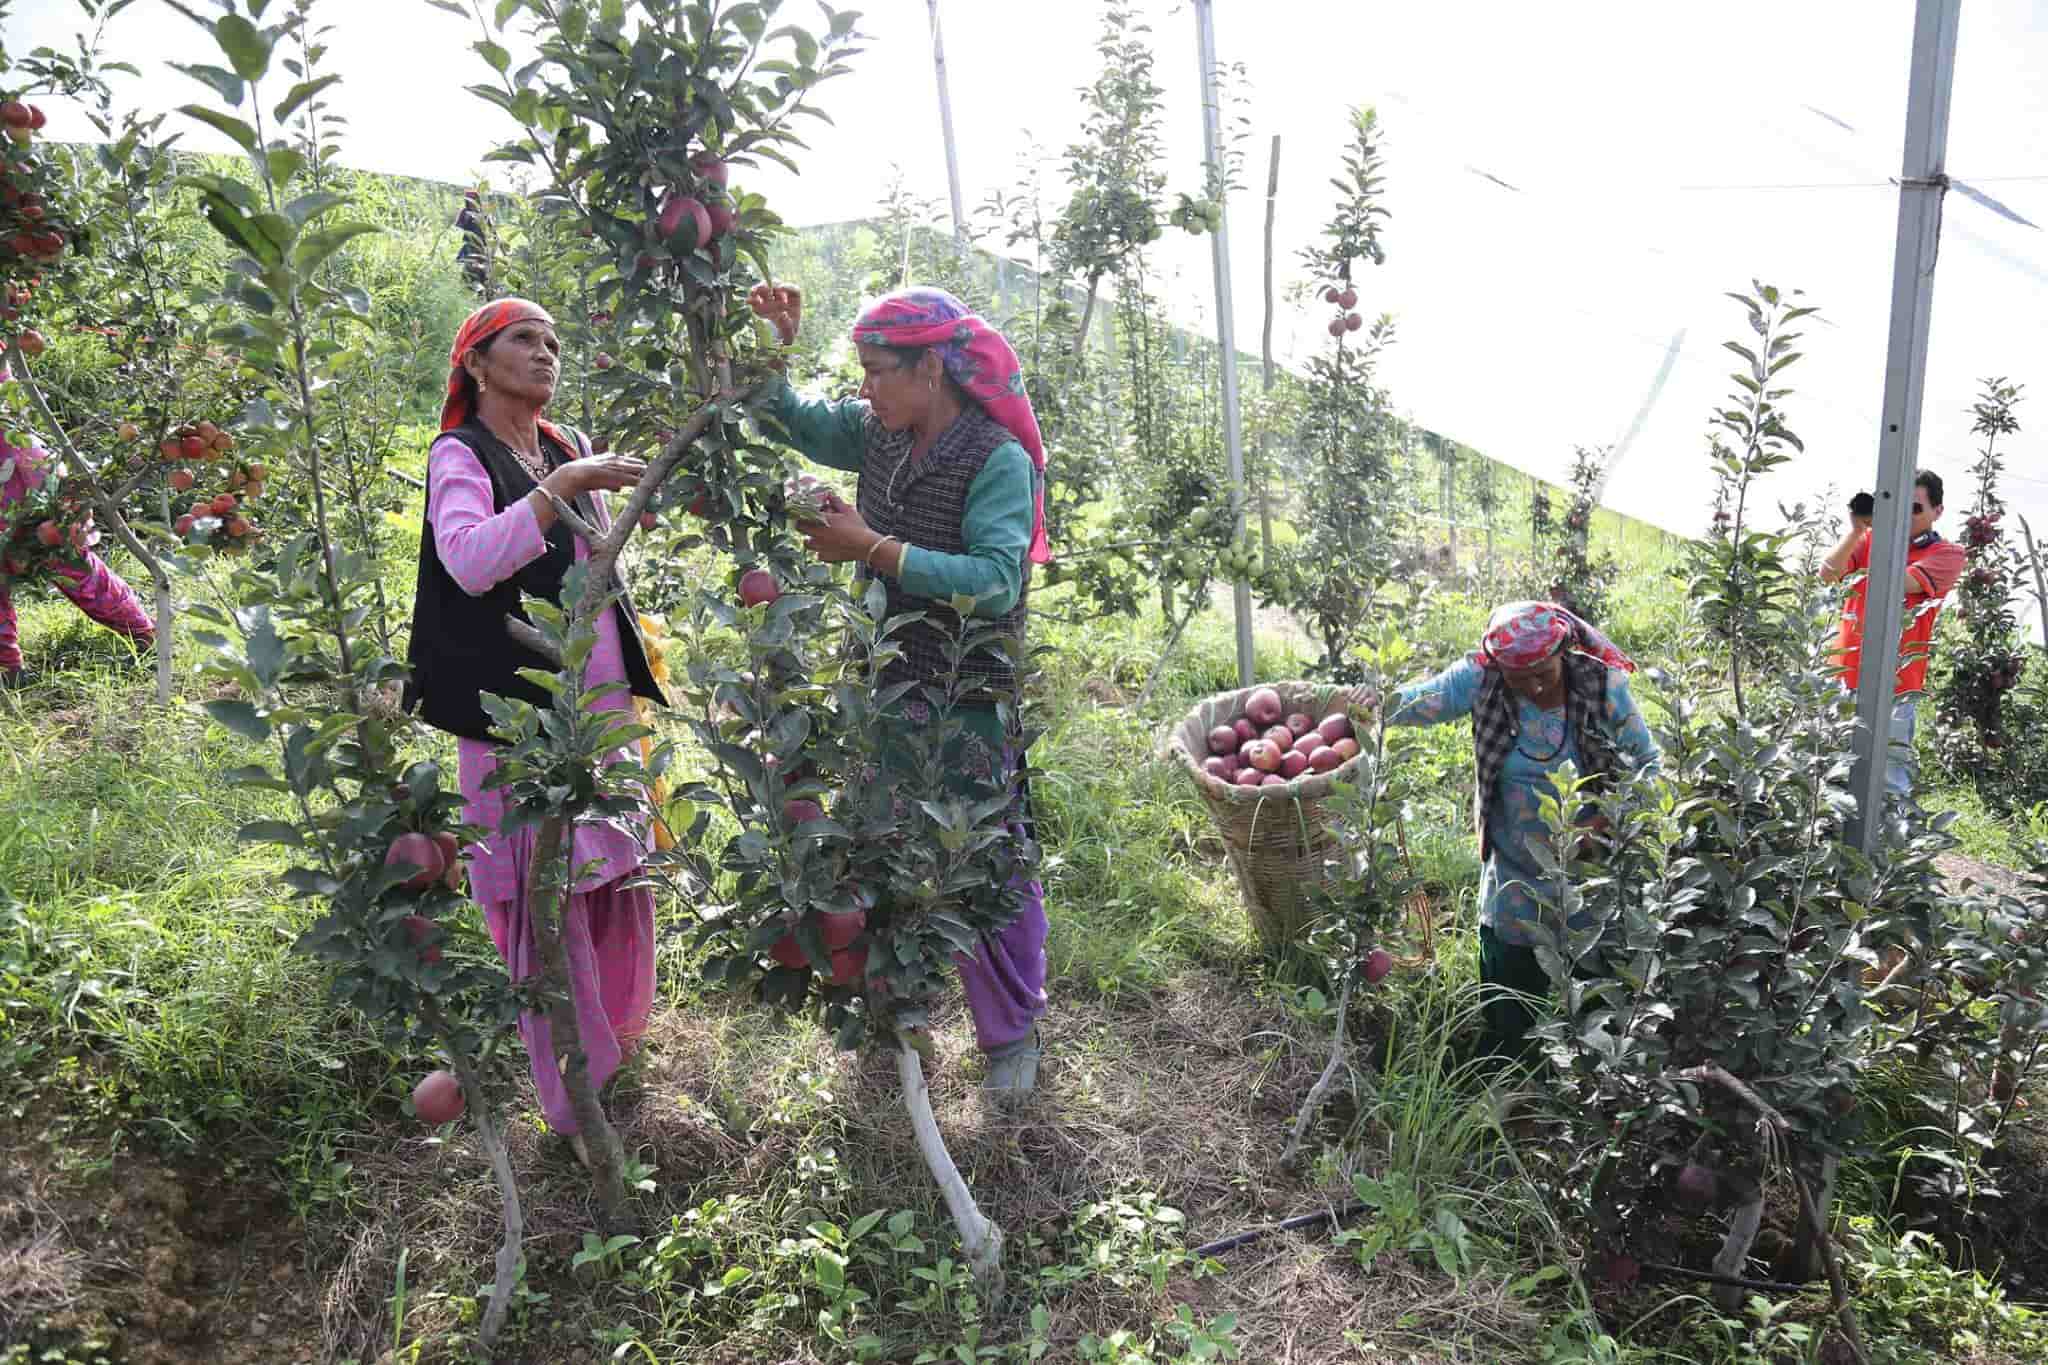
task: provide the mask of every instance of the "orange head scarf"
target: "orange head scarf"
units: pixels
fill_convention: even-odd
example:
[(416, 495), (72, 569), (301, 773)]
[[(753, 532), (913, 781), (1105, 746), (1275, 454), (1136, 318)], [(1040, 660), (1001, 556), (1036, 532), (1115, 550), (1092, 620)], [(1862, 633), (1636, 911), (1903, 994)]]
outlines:
[[(537, 303), (515, 297), (496, 300), (481, 307), (472, 313), (457, 332), (450, 354), (450, 370), (440, 429), (444, 432), (462, 425), (474, 416), (474, 407), (462, 362), (465, 356), (505, 328), (526, 321), (539, 321), (553, 327), (555, 322), (551, 315)], [(550, 436), (575, 450), (549, 422), (540, 425)]]

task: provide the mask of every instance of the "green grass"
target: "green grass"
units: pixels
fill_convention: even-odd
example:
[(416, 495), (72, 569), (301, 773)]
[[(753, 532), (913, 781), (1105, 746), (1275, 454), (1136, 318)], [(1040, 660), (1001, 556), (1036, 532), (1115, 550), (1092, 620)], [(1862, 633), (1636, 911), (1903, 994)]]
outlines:
[[(839, 1056), (813, 1020), (781, 1017), (700, 985), (686, 932), (664, 940), (656, 1037), (613, 1096), (631, 1151), (653, 1169), (639, 1241), (586, 1258), (587, 1194), (564, 1150), (544, 1138), (521, 1079), (509, 1138), (529, 1209), (528, 1278), (507, 1359), (898, 1360), (995, 1344), (995, 1359), (1183, 1361), (1226, 1340), (1253, 1361), (1291, 1340), (1296, 1357), (1498, 1361), (1742, 1360), (1773, 1328), (1720, 1318), (1675, 1289), (1610, 1303), (1565, 1273), (1584, 1248), (1547, 1210), (1503, 1087), (1461, 1060), (1474, 1028), (1469, 738), (1451, 726), (1413, 736), (1409, 853), (1459, 923), (1429, 968), (1400, 974), (1357, 1006), (1351, 1067), (1319, 1126), (1317, 1160), (1300, 1176), (1273, 1163), (1334, 1026), (1327, 998), (1264, 964), (1207, 815), (1178, 771), (1154, 758), (1160, 734), (1198, 698), (1236, 682), (1230, 621), (1207, 612), (1168, 660), (1143, 715), (1128, 706), (1162, 657), (1158, 621), (1049, 627), (1036, 793), (1052, 918), (1049, 1095), (1018, 1124), (980, 1108), (970, 1027), (957, 1007), (940, 1019), (933, 1101), (970, 1182), (1011, 1235), (1012, 1298), (985, 1304), (958, 1282), (949, 1224), (914, 1152), (886, 1059)], [(17, 1124), (0, 1138), (0, 1170), (33, 1169), (52, 1202), (104, 1200), (151, 1171), (196, 1191), (186, 1224), (241, 1185), (259, 1190), (269, 1217), (235, 1233), (278, 1260), (281, 1339), (369, 1359), (463, 1359), (496, 1232), (495, 1196), (466, 1132), (427, 1133), (405, 1115), (404, 1094), (423, 1066), (326, 1003), (319, 971), (290, 948), (312, 910), (279, 894), (275, 850), (238, 846), (233, 832), (274, 798), (226, 786), (219, 775), (252, 757), (195, 715), (200, 686), (185, 659), (177, 707), (154, 710), (145, 669), (63, 603), (25, 597), (23, 631), (43, 683), (0, 699), (0, 1100)], [(24, 1315), (0, 1303), (0, 1362), (89, 1359), (94, 1332), (144, 1339), (121, 1274), (73, 1285), (82, 1307)], [(2018, 1360), (2025, 1322), (1964, 1296), (1943, 1268), (1886, 1262), (1898, 1239), (1878, 1228), (1851, 1270), (1905, 1305), (1929, 1299)], [(1188, 1253), (1199, 1242), (1363, 1193), (1378, 1204), (1343, 1235), (1297, 1234), (1210, 1263)], [(1469, 648), (1489, 604), (1445, 591), (1413, 623), (1419, 665), (1439, 667)], [(1679, 605), (1672, 580), (1644, 571), (1618, 589), (1616, 635), (1655, 643)], [(1307, 651), (1277, 633), (1258, 644), (1261, 676), (1300, 676)], [(1965, 846), (2003, 857), (1997, 821), (1966, 811)], [(0, 1253), (40, 1215), (0, 1200)], [(117, 1250), (86, 1218), (63, 1225), (95, 1257)], [(474, 914), (454, 951), (491, 952)], [(686, 930), (687, 907), (664, 905), (663, 925)]]

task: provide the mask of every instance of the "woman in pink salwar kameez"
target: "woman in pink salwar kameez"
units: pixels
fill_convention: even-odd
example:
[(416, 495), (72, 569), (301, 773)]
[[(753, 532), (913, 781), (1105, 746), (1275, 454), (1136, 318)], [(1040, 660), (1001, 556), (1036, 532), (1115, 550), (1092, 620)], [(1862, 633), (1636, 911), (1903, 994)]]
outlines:
[[(139, 649), (154, 644), (155, 624), (130, 586), (93, 552), (90, 543), (75, 552), (76, 564), (47, 559), (44, 568), (50, 583), (89, 618), (134, 642)], [(41, 447), (17, 448), (0, 438), (0, 547), (18, 531), (26, 535), (26, 527), (10, 527), (8, 509), (25, 500), (45, 482), (48, 455)], [(17, 686), (26, 681), (15, 612), (10, 591), (13, 574), (0, 562), (0, 685)], [(9, 382), (10, 376), (0, 369), (0, 383)]]
[[(546, 704), (548, 695), (516, 675), (519, 668), (552, 666), (511, 639), (503, 622), (519, 612), (520, 592), (560, 601), (562, 574), (590, 551), (561, 524), (544, 490), (572, 504), (601, 530), (610, 523), (600, 492), (634, 486), (644, 467), (628, 457), (594, 457), (584, 436), (540, 417), (559, 375), (559, 345), (551, 318), (535, 304), (508, 298), (483, 307), (466, 322), (452, 349), (448, 400), (428, 464), (428, 496), (410, 660), (413, 672), (406, 699), (429, 722), (458, 736), (459, 783), (467, 822), (494, 831), (503, 823), (503, 793), (485, 786), (498, 760), (480, 693), (491, 692)], [(645, 819), (575, 827), (573, 865), (590, 870), (576, 883), (561, 924), (591, 1081), (602, 1086), (646, 1029), (654, 994), (654, 905), (650, 887), (623, 888), (639, 867), (651, 832)], [(493, 834), (469, 850), (471, 888), (515, 982), (539, 970), (527, 900), (535, 833), (527, 828), (513, 835)], [(616, 684), (596, 705), (630, 712), (635, 694), (662, 701), (629, 603), (604, 612), (586, 668), (585, 688)], [(548, 1125), (583, 1149), (545, 1016), (529, 1012), (519, 1023)]]

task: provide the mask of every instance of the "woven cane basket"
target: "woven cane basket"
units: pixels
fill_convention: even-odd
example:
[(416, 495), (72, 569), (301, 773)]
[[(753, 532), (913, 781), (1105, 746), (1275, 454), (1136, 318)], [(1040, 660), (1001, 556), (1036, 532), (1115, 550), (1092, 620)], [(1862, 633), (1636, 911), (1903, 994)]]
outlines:
[[(1322, 812), (1336, 785), (1354, 777), (1362, 756), (1356, 756), (1329, 772), (1304, 775), (1283, 786), (1239, 787), (1203, 773), (1200, 762), (1209, 755), (1208, 731), (1243, 714), (1245, 702), (1256, 687), (1219, 693), (1197, 704), (1165, 737), (1160, 753), (1185, 771), (1207, 807), (1221, 835), (1255, 929), (1270, 953), (1297, 943), (1311, 918), (1316, 892), (1327, 883), (1326, 860), (1336, 845)], [(1303, 711), (1318, 719), (1343, 707), (1335, 703), (1337, 687), (1297, 681), (1259, 684), (1279, 692), (1285, 714)]]

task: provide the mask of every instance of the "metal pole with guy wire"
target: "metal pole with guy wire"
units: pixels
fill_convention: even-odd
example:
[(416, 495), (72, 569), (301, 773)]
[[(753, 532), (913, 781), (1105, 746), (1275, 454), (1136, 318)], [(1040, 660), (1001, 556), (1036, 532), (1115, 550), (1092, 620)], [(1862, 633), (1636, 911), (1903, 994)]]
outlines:
[(1891, 306), (1891, 322), (1866, 587), (1867, 605), (1857, 704), (1858, 731), (1851, 785), (1857, 812), (1849, 828), (1850, 841), (1869, 854), (1878, 844), (1904, 607), (1905, 566), (1942, 208), (1948, 180), (1943, 171), (1961, 0), (1918, 0), (1916, 7)]
[(946, 67), (944, 58), (939, 7), (939, 0), (928, 0), (929, 22), (948, 178), (956, 254), (964, 264), (967, 253), (967, 245), (962, 194)]
[[(1211, 240), (1217, 311), (1217, 330), (1222, 390), (1222, 403), (1235, 538), (1243, 540), (1246, 524), (1246, 497), (1242, 446), (1241, 419), (1228, 241), (1228, 196), (1219, 193), (1224, 215)], [(1215, 78), (1217, 66), (1213, 20), (1213, 0), (1195, 0), (1194, 9), (1197, 22), (1205, 160), (1220, 186), (1224, 166), (1219, 106)], [(1240, 686), (1252, 686), (1255, 670), (1249, 585), (1241, 580), (1233, 584), (1237, 656)]]

